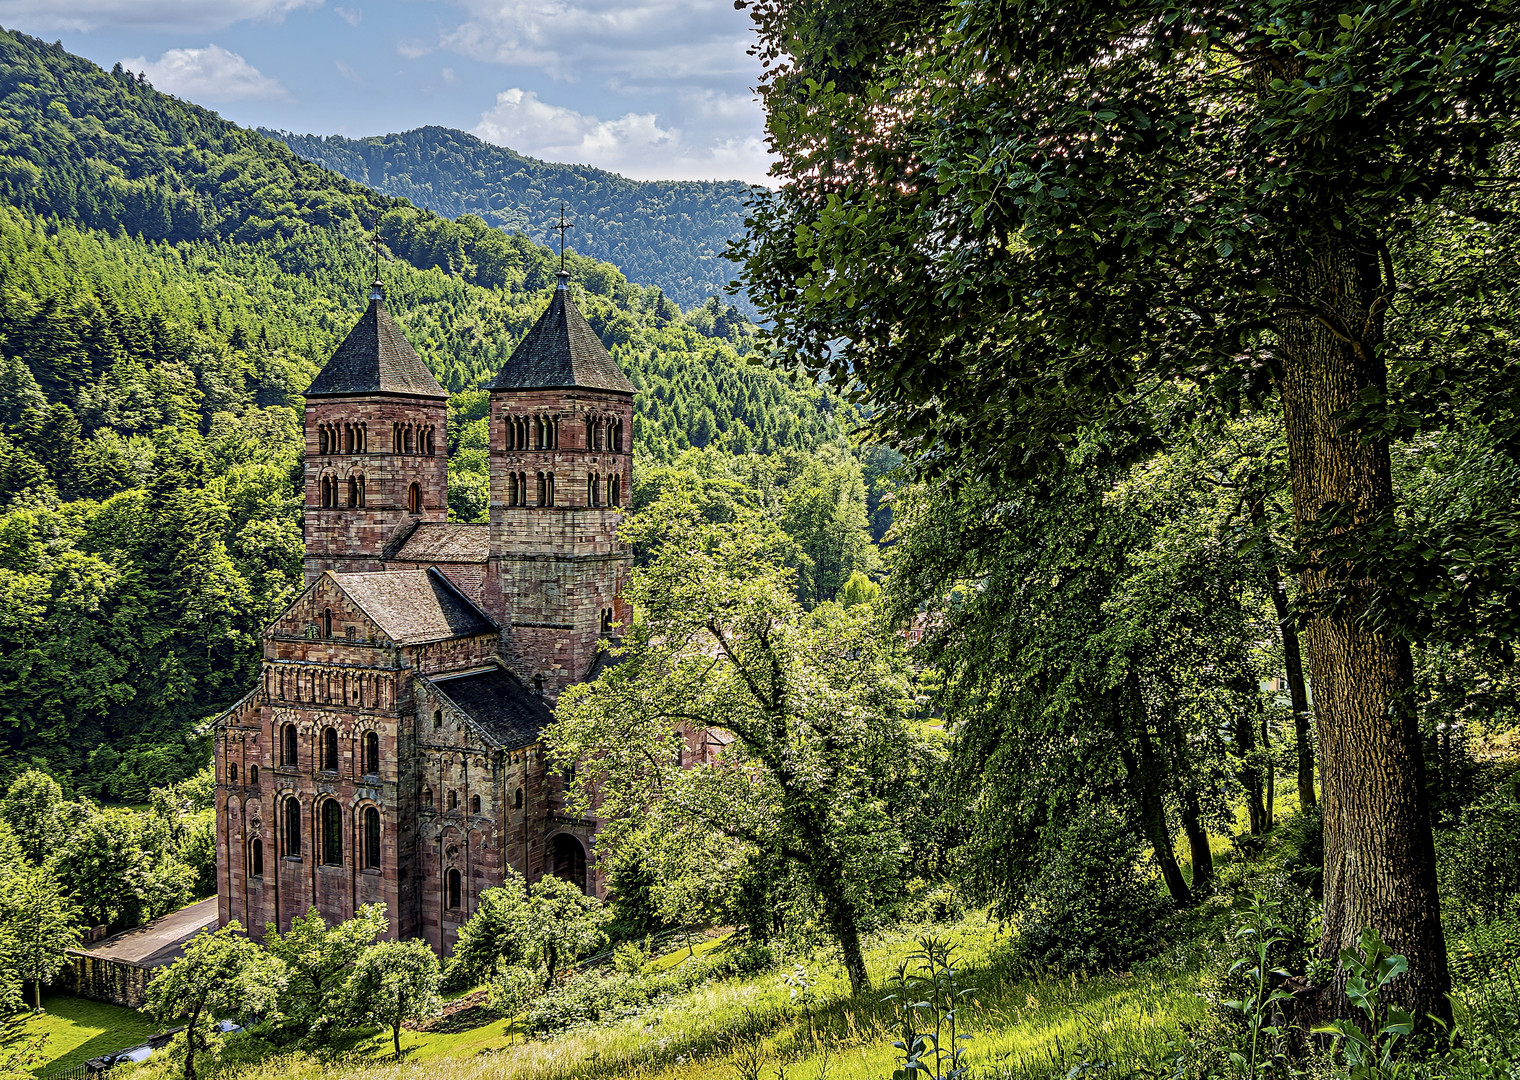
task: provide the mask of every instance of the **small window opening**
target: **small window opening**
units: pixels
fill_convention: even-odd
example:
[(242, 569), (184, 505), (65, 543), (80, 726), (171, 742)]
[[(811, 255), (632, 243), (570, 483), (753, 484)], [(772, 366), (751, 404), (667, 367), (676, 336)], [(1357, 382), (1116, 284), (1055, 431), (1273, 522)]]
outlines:
[(364, 813), (364, 864), (367, 869), (379, 869), (381, 865), (380, 822), (379, 810), (374, 807), (368, 807)]
[(514, 800), (514, 809), (522, 809), (524, 800), (524, 793), (522, 788), (518, 788), (515, 793)]
[(449, 909), (458, 909), (461, 905), (461, 875), (457, 869), (449, 869), (447, 877), (447, 905)]
[(323, 730), (322, 761), (321, 768), (325, 771), (337, 772), (338, 768), (338, 734), (335, 727), (328, 727)]
[(261, 877), (263, 873), (263, 847), (261, 838), (254, 837), (250, 846), (250, 877)]
[(458, 806), (458, 795), (456, 790), (452, 790), (448, 791), (447, 808), (450, 812), (456, 810)]
[(423, 794), (423, 802), (425, 807), (431, 809), (434, 805), (434, 797), (431, 788), (425, 788)]
[(357, 627), (350, 625), (345, 628), (345, 637), (347, 641), (352, 642), (357, 641)]
[(480, 795), (474, 795), (471, 799), (471, 812), (474, 814), (481, 814), (482, 802)]
[(612, 506), (621, 506), (621, 476), (613, 476), (610, 481), (610, 496), (609, 501)]
[(548, 505), (546, 478), (545, 473), (539, 472), (537, 475), (537, 505), (544, 506)]
[(259, 766), (255, 764), (250, 767), (248, 774), (248, 784), (256, 786), (259, 782)]
[(378, 775), (380, 770), (380, 741), (377, 733), (372, 731), (365, 735), (365, 751), (366, 773), (370, 775)]
[(282, 729), (282, 764), (288, 767), (293, 767), (297, 765), (297, 733), (295, 725), (288, 722)]
[(343, 829), (341, 808), (336, 800), (328, 799), (322, 805), (322, 861), (324, 865), (342, 865)]
[(443, 724), (443, 715), (441, 710), (435, 710), (433, 716), (433, 726), (434, 730), (438, 730), (442, 728)]
[(422, 510), (422, 500), (420, 487), (417, 483), (413, 483), (408, 487), (407, 504), (409, 513), (414, 514), (420, 514)]
[(285, 802), (285, 855), (298, 858), (301, 854), (301, 808), (298, 800), (291, 798)]
[(321, 632), (324, 637), (331, 637), (333, 622), (331, 609), (324, 609), (320, 617)]
[(238, 765), (234, 762), (229, 764), (228, 768), (229, 782), (236, 783), (238, 778)]

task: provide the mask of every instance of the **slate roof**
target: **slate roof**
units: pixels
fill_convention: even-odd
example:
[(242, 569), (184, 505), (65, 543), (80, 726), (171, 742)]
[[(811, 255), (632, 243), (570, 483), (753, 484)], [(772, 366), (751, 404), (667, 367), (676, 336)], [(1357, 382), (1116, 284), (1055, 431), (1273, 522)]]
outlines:
[(532, 693), (508, 671), (499, 667), (486, 671), (452, 677), (434, 677), (428, 680), (440, 694), (459, 708), (497, 745), (506, 749), (517, 749), (537, 742), (542, 731), (552, 719), (552, 712), (543, 701)]
[(369, 307), (304, 393), (308, 397), (384, 392), (446, 399), (447, 394), (414, 350), (385, 307), (382, 287), (378, 281), (372, 291)]
[(487, 387), (495, 389), (530, 389), (580, 387), (634, 394), (634, 387), (617, 366), (601, 341), (569, 297), (565, 286), (568, 275), (562, 273), (560, 283), (547, 309)]
[(387, 546), (382, 555), (383, 560), (390, 561), (432, 563), (486, 563), (489, 556), (489, 525), (484, 523), (415, 522)]
[(495, 629), (496, 625), (439, 571), (431, 568), (427, 570), (406, 570), (354, 573), (328, 573), (343, 592), (397, 644), (409, 645), (487, 633)]

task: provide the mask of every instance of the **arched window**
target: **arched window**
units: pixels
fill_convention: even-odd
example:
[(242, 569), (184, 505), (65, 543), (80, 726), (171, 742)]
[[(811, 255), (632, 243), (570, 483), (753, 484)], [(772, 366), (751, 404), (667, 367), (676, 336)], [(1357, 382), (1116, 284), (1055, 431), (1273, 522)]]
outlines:
[(555, 506), (555, 478), (553, 472), (547, 473), (547, 496), (546, 505), (551, 506)]
[(540, 472), (537, 475), (537, 505), (544, 506), (548, 504), (547, 495), (546, 477), (544, 473)]
[(336, 772), (338, 768), (338, 734), (335, 727), (328, 727), (323, 730), (322, 739), (322, 757), (321, 766), (322, 770)]
[(320, 489), (320, 505), (324, 508), (332, 507), (335, 503), (332, 478), (324, 475), (319, 479)]
[(430, 787), (424, 789), (423, 796), (423, 802), (425, 807), (429, 809), (433, 808), (434, 804), (434, 800), (433, 793)]
[(407, 504), (409, 513), (414, 514), (420, 514), (422, 510), (422, 500), (420, 486), (414, 482), (408, 487)]
[(402, 445), (401, 438), (401, 430), (399, 424), (393, 423), (393, 441), (392, 452), (396, 454), (400, 454)]
[(256, 764), (250, 766), (248, 779), (249, 785), (256, 786), (259, 782), (259, 766)]
[(535, 417), (532, 422), (533, 449), (545, 449), (544, 429), (543, 422), (541, 417)]
[(434, 730), (438, 730), (442, 728), (443, 724), (443, 715), (441, 710), (435, 710), (433, 716), (433, 726)]
[(263, 847), (261, 838), (254, 837), (250, 845), (250, 860), (249, 873), (251, 877), (261, 877), (263, 873)]
[(365, 735), (365, 772), (370, 775), (379, 775), (380, 743), (378, 733), (371, 731)]
[(611, 634), (613, 626), (613, 610), (610, 608), (604, 608), (601, 612), (600, 634)]
[(522, 809), (524, 800), (524, 793), (522, 788), (518, 788), (515, 793), (514, 800), (514, 809)]
[(333, 622), (331, 609), (324, 609), (319, 618), (321, 628), (321, 632), (324, 637), (331, 637)]
[(230, 783), (236, 783), (238, 776), (238, 765), (234, 762), (229, 764), (228, 769), (228, 778)]
[(414, 433), (412, 427), (408, 426), (403, 429), (403, 453), (408, 454), (414, 453)]
[(516, 473), (509, 473), (508, 478), (507, 505), (514, 506), (518, 504), (518, 481)]
[(456, 810), (458, 806), (458, 795), (456, 790), (449, 790), (447, 800), (447, 808), (450, 812)]
[(594, 435), (596, 424), (593, 418), (587, 416), (586, 425), (586, 449), (594, 449)]
[(326, 455), (328, 452), (328, 436), (325, 426), (318, 426), (318, 440), (319, 444), (318, 451), (320, 455)]
[(461, 876), (459, 870), (451, 868), (447, 875), (447, 908), (452, 909), (458, 909), (461, 905)]
[(614, 424), (612, 430), (612, 449), (617, 452), (621, 452), (623, 448), (623, 421), (619, 418)]
[(471, 812), (474, 814), (481, 814), (482, 802), (481, 798), (478, 794), (471, 797)]
[(512, 445), (513, 449), (521, 450), (526, 448), (525, 429), (524, 421), (520, 418), (514, 417), (511, 424), (512, 438)]
[(322, 829), (322, 862), (326, 865), (342, 865), (343, 833), (342, 811), (336, 799), (329, 799), (323, 802), (321, 815)]
[(355, 427), (356, 437), (356, 453), (365, 453), (367, 449), (367, 426), (361, 423)]
[(610, 492), (609, 501), (612, 506), (621, 506), (621, 476), (613, 476), (610, 480)]
[(430, 427), (427, 433), (427, 453), (430, 457), (435, 455), (435, 430)]
[(550, 438), (551, 448), (557, 449), (559, 445), (558, 438), (559, 417), (554, 417), (550, 422)]
[(292, 723), (286, 723), (282, 729), (282, 751), (281, 764), (288, 767), (293, 767), (297, 765), (297, 735), (296, 726)]
[(587, 505), (594, 507), (597, 503), (597, 476), (589, 473), (587, 481)]
[(376, 807), (367, 807), (364, 812), (364, 866), (370, 869), (379, 869), (381, 865), (380, 824), (380, 814)]
[(284, 854), (288, 857), (301, 857), (301, 820), (302, 816), (300, 803), (296, 798), (290, 798), (285, 801), (285, 843)]

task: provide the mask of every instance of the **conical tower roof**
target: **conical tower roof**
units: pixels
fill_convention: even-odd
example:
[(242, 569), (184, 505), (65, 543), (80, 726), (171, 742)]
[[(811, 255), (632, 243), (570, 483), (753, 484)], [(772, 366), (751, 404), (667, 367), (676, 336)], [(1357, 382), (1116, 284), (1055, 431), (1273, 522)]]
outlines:
[(578, 387), (633, 394), (635, 388), (617, 366), (600, 339), (568, 296), (568, 273), (561, 271), (559, 284), (548, 307), (487, 388), (518, 390)]
[(447, 394), (414, 350), (385, 307), (383, 285), (377, 280), (371, 289), (369, 307), (306, 391), (306, 397), (382, 393), (392, 393), (426, 397), (447, 398)]

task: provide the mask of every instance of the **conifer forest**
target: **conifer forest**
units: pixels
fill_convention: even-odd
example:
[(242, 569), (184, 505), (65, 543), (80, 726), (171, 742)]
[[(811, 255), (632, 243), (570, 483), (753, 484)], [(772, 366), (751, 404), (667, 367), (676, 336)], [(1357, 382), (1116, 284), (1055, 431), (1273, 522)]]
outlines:
[[(419, 98), (439, 119), (362, 136), (287, 131), (293, 108), (332, 131), (333, 103), (290, 91), (218, 45), (103, 65), (31, 30), (222, 35), (421, 26), (414, 4), (175, 3), (59, 0), (72, 23), (0, 0), (0, 825), (0, 1080), (400, 1080), (439, 1071), (468, 1080), (1516, 1080), (1520, 1069), (1520, 1), (1184, 4), (1169, 0), (754, 0), (698, 5), (459, 0), (382, 62), (448, 65)], [(446, 102), (510, 51), (520, 64), (474, 133), (458, 129)], [(743, 66), (752, 101), (700, 89), (725, 64)], [(236, 60), (226, 83), (173, 81), (206, 57)], [(615, 41), (572, 72), (555, 41)], [(624, 176), (738, 176), (746, 152), (770, 169), (766, 182)], [(715, 125), (709, 165), (689, 163), (703, 124)], [(338, 60), (357, 100), (384, 89)], [(196, 101), (237, 103), (244, 125)]]

